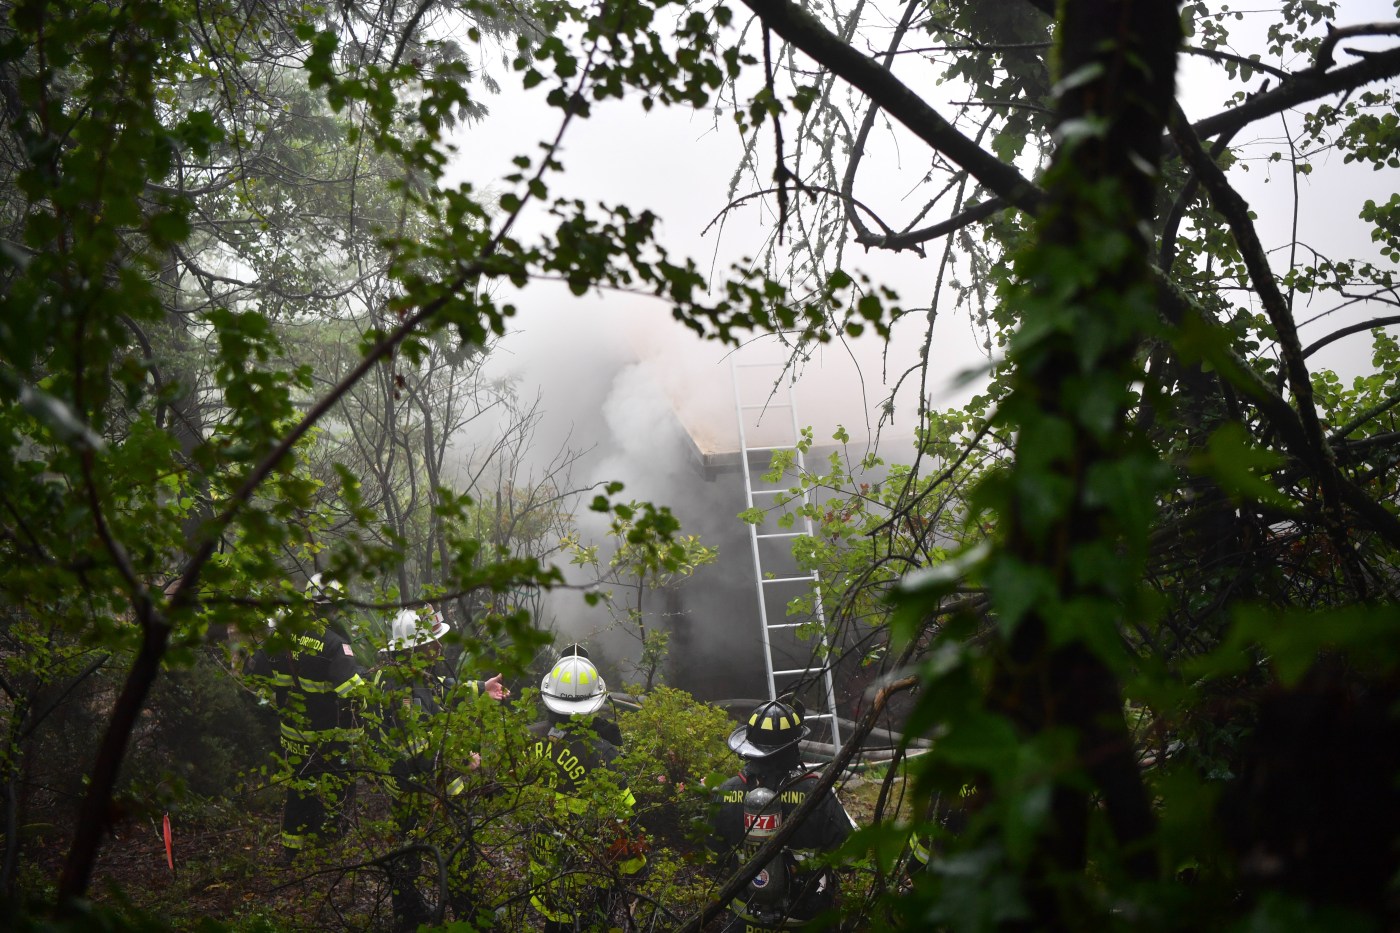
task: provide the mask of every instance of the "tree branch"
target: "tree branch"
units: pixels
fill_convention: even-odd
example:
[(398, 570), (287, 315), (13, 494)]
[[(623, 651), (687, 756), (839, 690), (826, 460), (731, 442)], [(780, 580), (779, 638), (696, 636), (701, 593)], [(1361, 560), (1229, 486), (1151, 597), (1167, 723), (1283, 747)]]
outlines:
[(1376, 318), (1350, 325), (1333, 332), (1309, 345), (1301, 351), (1305, 358), (1332, 343), (1351, 335), (1361, 332), (1369, 331), (1378, 328), (1400, 324), (1400, 315)]
[(912, 249), (927, 241), (952, 233), (988, 218), (1005, 210), (1009, 205), (1002, 198), (991, 198), (972, 207), (955, 216), (918, 230), (901, 233), (878, 236), (872, 234), (855, 236), (855, 242), (861, 246), (895, 250)]
[(1324, 72), (1335, 63), (1333, 53), (1338, 43), (1346, 39), (1372, 35), (1400, 35), (1400, 22), (1358, 24), (1338, 28), (1329, 23), (1327, 35), (1319, 46), (1314, 58), (1314, 65), (1308, 70), (1312, 72)]
[(1258, 60), (1216, 49), (1207, 49), (1190, 46), (1183, 46), (1182, 51), (1186, 53), (1222, 62), (1232, 62), (1286, 80), (1293, 78), (1290, 72), (1262, 62)]
[[(1197, 137), (1205, 139), (1224, 133), (1232, 133), (1256, 121), (1309, 101), (1333, 94), (1348, 92), (1360, 86), (1400, 75), (1400, 47), (1370, 56), (1358, 63), (1326, 73), (1302, 72), (1282, 83), (1276, 89), (1251, 98), (1239, 106), (1199, 121), (1191, 126)], [(1175, 154), (1175, 143), (1168, 142), (1167, 155)]]
[(762, 22), (812, 59), (863, 93), (931, 147), (965, 169), (985, 187), (1015, 207), (1034, 212), (1043, 200), (1043, 193), (1013, 166), (988, 153), (958, 130), (893, 74), (837, 37), (812, 15), (788, 0), (742, 0)]
[[(881, 106), (872, 100), (851, 146), (851, 156), (847, 164), (841, 187), (842, 196), (854, 201), (853, 192), (855, 176), (863, 156), (868, 138)], [(909, 0), (888, 44), (882, 67), (889, 70), (899, 44), (903, 39), (916, 12), (923, 8), (922, 0)], [(848, 217), (855, 230), (857, 242), (873, 236), (856, 215), (852, 214)], [(890, 235), (887, 229), (884, 236)]]
[(1308, 438), (1316, 447), (1312, 458), (1321, 469), (1329, 456), (1313, 400), (1311, 381), (1304, 359), (1295, 321), (1270, 267), (1266, 253), (1250, 218), (1248, 206), (1230, 184), (1223, 171), (1203, 149), (1200, 140), (1191, 132), (1187, 119), (1178, 105), (1172, 111), (1171, 131), (1186, 161), (1211, 198), (1213, 205), (1228, 223), (1254, 286), (1276, 333), (1291, 387), (1298, 401), (1298, 411)]
[[(763, 866), (782, 849), (808, 817), (822, 802), (878, 720), (893, 695), (917, 686), (918, 676), (909, 676), (881, 688), (872, 703), (838, 753), (823, 770), (816, 784), (811, 787), (802, 803), (783, 821), (782, 825), (764, 845), (728, 879), (705, 908), (679, 929), (676, 933), (698, 933), (725, 908)], [(911, 640), (897, 663), (897, 669), (903, 667), (912, 656), (918, 640)]]
[[(1255, 403), (1282, 437), (1285, 445), (1300, 462), (1308, 463), (1305, 451), (1309, 443), (1299, 415), (1250, 364), (1231, 349), (1226, 348), (1224, 357), (1214, 360), (1227, 382), (1237, 387)], [(1370, 529), (1381, 536), (1393, 547), (1400, 548), (1400, 520), (1369, 495), (1339, 474), (1339, 485), (1344, 501), (1366, 519)], [(1170, 321), (1175, 327), (1189, 312), (1213, 327), (1211, 316), (1158, 270), (1157, 277), (1159, 292), (1170, 311)]]
[[(1359, 598), (1365, 595), (1364, 579), (1353, 549), (1347, 543), (1348, 522), (1341, 506), (1347, 502), (1377, 518), (1386, 511), (1378, 508), (1372, 498), (1343, 477), (1317, 415), (1310, 378), (1292, 314), (1273, 274), (1250, 217), (1247, 205), (1227, 180), (1224, 173), (1203, 149), (1178, 105), (1173, 107), (1170, 128), (1184, 157), (1230, 227), (1252, 281), (1277, 335), (1305, 442), (1294, 451), (1320, 484), (1325, 517), (1324, 526), (1339, 554), (1350, 556), (1344, 565)], [(1400, 522), (1392, 516), (1382, 524), (1400, 535)]]

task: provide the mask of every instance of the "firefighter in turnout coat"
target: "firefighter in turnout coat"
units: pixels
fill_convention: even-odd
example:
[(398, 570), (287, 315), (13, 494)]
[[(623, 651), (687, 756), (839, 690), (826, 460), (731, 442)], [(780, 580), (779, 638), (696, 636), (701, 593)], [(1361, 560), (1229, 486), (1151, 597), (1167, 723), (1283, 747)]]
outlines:
[[(419, 609), (403, 609), (391, 621), (388, 646), (379, 653), (383, 662), (373, 675), (376, 689), (396, 699), (383, 711), (380, 728), (397, 753), (385, 782), (401, 834), (406, 838), (419, 830), (446, 852), (458, 851), (449, 867), (447, 896), (456, 919), (471, 921), (474, 910), (467, 877), (473, 860), (472, 845), (455, 847), (460, 835), (470, 836), (470, 823), (465, 808), (452, 803), (465, 789), (464, 771), (478, 766), (474, 752), (471, 760), (444, 762), (442, 742), (435, 740), (432, 718), (462, 700), (483, 694), (501, 702), (511, 695), (498, 674), (485, 681), (467, 681), (460, 692), (442, 660), (442, 639), (452, 628), (430, 603)], [(395, 929), (409, 931), (435, 919), (417, 887), (422, 873), (422, 853), (409, 852), (389, 861), (388, 870)], [(430, 825), (420, 825), (419, 814), (427, 811), (439, 814)]]
[[(729, 747), (746, 762), (741, 773), (723, 783), (714, 793), (712, 848), (718, 853), (727, 872), (732, 873), (758, 849), (806, 799), (820, 774), (801, 765), (799, 743), (811, 730), (804, 723), (801, 707), (771, 700), (756, 707), (746, 723), (735, 729), (728, 739)], [(752, 878), (732, 903), (724, 930), (745, 933), (801, 929), (804, 923), (835, 905), (839, 894), (838, 877), (832, 869), (816, 865), (815, 856), (835, 850), (849, 835), (855, 826), (834, 792), (829, 790), (781, 851)]]
[[(620, 788), (613, 821), (603, 820), (604, 839), (577, 828), (589, 820), (597, 820), (596, 806), (581, 796), (592, 774), (607, 769), (619, 753), (618, 747), (595, 731), (593, 714), (604, 705), (608, 694), (605, 682), (590, 659), (575, 653), (561, 656), (541, 683), (541, 698), (548, 711), (547, 719), (531, 725), (533, 757), (539, 779), (554, 791), (553, 818), (535, 829), (530, 846), (531, 903), (545, 919), (544, 931), (588, 930), (600, 926), (615, 901), (621, 881), (642, 871), (646, 863), (644, 844), (631, 826), (630, 815), (636, 800), (624, 784)], [(580, 839), (596, 839), (597, 846), (580, 847)]]
[[(333, 603), (343, 591), (339, 584), (312, 576), (306, 588), (316, 607), (316, 623), (303, 634), (275, 636), (290, 643), (284, 651), (259, 651), (250, 662), (249, 673), (271, 684), (279, 717), (281, 755), (292, 773), (282, 819), (281, 842), (287, 862), (316, 842), (343, 832), (339, 814), (354, 783), (348, 769), (351, 746), (359, 732), (349, 695), (365, 683), (347, 635), (338, 622)], [(276, 632), (275, 619), (269, 627)]]

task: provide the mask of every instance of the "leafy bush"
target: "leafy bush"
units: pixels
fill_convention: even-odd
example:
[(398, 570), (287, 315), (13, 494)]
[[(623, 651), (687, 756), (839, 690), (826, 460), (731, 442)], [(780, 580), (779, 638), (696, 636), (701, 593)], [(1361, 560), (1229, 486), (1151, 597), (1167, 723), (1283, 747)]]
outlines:
[(202, 656), (191, 669), (172, 669), (153, 686), (141, 732), (136, 736), (126, 774), (135, 785), (164, 784), (173, 791), (186, 790), (203, 798), (229, 794), (243, 779), (246, 773), (265, 763), (277, 744), (276, 718), (268, 707), (262, 707), (241, 681), (233, 677), (209, 656)]
[(618, 721), (627, 745), (617, 767), (629, 778), (642, 824), (659, 844), (686, 848), (690, 829), (703, 831), (705, 827), (693, 825), (705, 817), (710, 798), (703, 782), (713, 773), (735, 771), (736, 761), (724, 742), (733, 725), (724, 710), (699, 702), (683, 690), (662, 686), (643, 697), (639, 710), (622, 713)]

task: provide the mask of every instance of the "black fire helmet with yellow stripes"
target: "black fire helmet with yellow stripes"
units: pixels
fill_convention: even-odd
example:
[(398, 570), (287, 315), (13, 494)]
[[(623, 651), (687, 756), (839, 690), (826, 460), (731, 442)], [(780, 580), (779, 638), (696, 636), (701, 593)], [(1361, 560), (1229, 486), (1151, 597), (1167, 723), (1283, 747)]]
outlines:
[(754, 709), (746, 724), (737, 727), (728, 738), (728, 747), (741, 757), (750, 760), (762, 760), (794, 745), (810, 733), (810, 727), (805, 724), (800, 706), (793, 707), (777, 699), (762, 703)]

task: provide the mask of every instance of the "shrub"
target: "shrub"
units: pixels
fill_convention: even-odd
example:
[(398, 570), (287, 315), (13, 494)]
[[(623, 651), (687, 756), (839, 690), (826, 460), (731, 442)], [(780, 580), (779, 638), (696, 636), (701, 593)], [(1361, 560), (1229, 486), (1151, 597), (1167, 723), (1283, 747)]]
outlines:
[(617, 765), (620, 772), (626, 775), (637, 801), (637, 811), (643, 826), (659, 844), (688, 849), (696, 830), (703, 832), (710, 797), (704, 786), (705, 779), (716, 772), (730, 772), (736, 769), (736, 760), (724, 742), (733, 725), (724, 710), (699, 702), (683, 690), (662, 686), (643, 696), (639, 709), (622, 713), (618, 720), (627, 746)]

